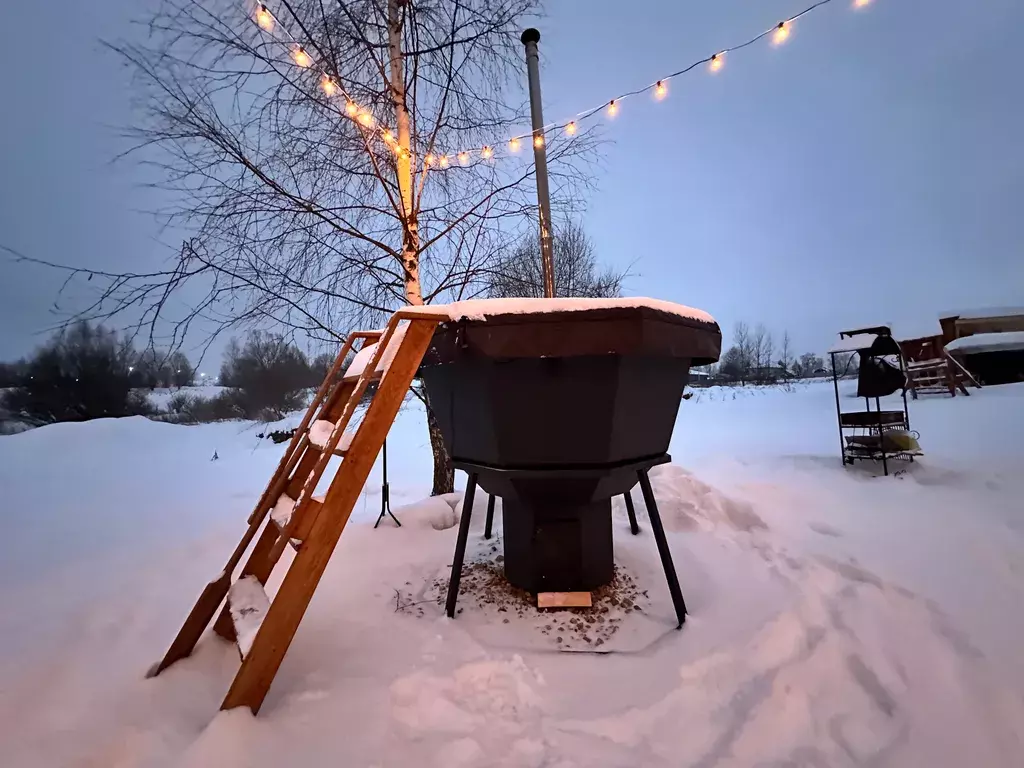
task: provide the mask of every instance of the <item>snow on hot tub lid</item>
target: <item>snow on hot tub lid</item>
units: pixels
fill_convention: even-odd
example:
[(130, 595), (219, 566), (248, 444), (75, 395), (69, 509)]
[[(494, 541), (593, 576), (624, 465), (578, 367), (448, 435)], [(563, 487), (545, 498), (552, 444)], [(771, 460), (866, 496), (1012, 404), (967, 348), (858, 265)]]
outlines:
[(473, 299), (444, 304), (432, 305), (415, 309), (448, 316), (451, 321), (468, 320), (485, 320), (489, 317), (522, 314), (538, 314), (625, 308), (645, 308), (713, 325), (716, 321), (710, 314), (702, 310), (667, 301), (643, 297), (620, 297), (616, 298), (523, 298)]

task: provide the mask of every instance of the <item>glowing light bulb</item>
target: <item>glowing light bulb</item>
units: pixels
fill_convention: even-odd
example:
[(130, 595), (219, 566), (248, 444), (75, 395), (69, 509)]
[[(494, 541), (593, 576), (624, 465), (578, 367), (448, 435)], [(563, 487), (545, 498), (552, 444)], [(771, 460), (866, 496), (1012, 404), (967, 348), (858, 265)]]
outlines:
[(328, 76), (325, 74), (321, 81), (321, 86), (323, 90), (328, 97), (334, 96), (337, 92), (338, 88), (336, 83)]
[(709, 70), (712, 72), (716, 72), (720, 70), (724, 64), (724, 53), (713, 54), (709, 63)]
[(359, 110), (358, 106), (354, 102), (348, 101), (345, 106), (345, 111), (348, 116), (354, 117), (358, 114)]
[(457, 157), (460, 165), (465, 166), (469, 163), (469, 154), (464, 151), (458, 153)]
[(659, 100), (664, 99), (667, 95), (667, 88), (662, 81), (657, 81), (655, 89), (655, 97)]
[(613, 99), (609, 103), (607, 109), (607, 113), (609, 117), (615, 117), (618, 112), (619, 107), (617, 101)]
[(449, 168), (449, 159), (447, 155), (443, 155), (440, 159), (439, 164), (441, 168)]
[(488, 146), (484, 146), (481, 151), (481, 157), (486, 160), (487, 159), (491, 159), (493, 156), (493, 149)]
[(372, 127), (374, 120), (373, 116), (367, 111), (364, 111), (358, 114), (358, 122), (363, 126), (367, 128)]
[(508, 147), (510, 152), (515, 153), (520, 149), (521, 144), (520, 139), (516, 138), (512, 138), (508, 143)]
[(292, 57), (296, 64), (297, 65), (302, 68), (307, 68), (312, 65), (312, 60), (308, 53), (306, 53), (303, 47), (299, 46), (292, 51)]
[(575, 135), (577, 131), (577, 125), (575, 121), (571, 121), (565, 125), (565, 133), (570, 136)]
[(533, 137), (533, 144), (535, 148), (541, 148), (544, 146), (545, 142), (543, 134), (539, 134)]
[(272, 32), (275, 25), (275, 20), (273, 16), (265, 5), (261, 3), (257, 5), (254, 17), (258, 26), (267, 32)]
[(774, 45), (779, 45), (786, 41), (790, 34), (790, 24), (786, 22), (779, 22), (772, 36), (772, 41)]
[(865, 7), (870, 4), (871, 0), (854, 0), (854, 8), (861, 8)]
[(390, 145), (394, 142), (394, 137), (393, 133), (389, 130), (383, 130), (382, 134), (384, 141)]
[(431, 166), (435, 161), (435, 156), (432, 154), (427, 154), (424, 161), (425, 166)]

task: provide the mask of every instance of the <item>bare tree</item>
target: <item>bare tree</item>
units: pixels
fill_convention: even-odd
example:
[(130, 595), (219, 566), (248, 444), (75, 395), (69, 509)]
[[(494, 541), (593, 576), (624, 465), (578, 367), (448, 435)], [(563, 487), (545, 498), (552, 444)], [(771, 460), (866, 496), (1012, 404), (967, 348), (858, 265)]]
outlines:
[(731, 362), (730, 369), (734, 371), (734, 376), (738, 378), (742, 383), (746, 383), (747, 378), (753, 365), (753, 355), (752, 344), (748, 325), (743, 321), (738, 321), (735, 326), (734, 333), (734, 345), (737, 351)]
[(779, 367), (783, 369), (787, 378), (792, 375), (793, 357), (790, 336), (786, 329), (783, 335), (779, 354), (780, 356), (778, 361)]
[[(625, 273), (609, 268), (602, 268), (598, 262), (593, 243), (579, 222), (567, 221), (554, 229), (553, 246), (555, 289), (555, 297), (574, 297), (595, 298), (620, 296)], [(525, 235), (497, 260), (488, 278), (488, 294), (493, 297), (542, 297), (544, 292), (539, 241), (536, 236)]]
[[(507, 107), (522, 66), (517, 33), (537, 0), (351, 0), (283, 0), (272, 8), (256, 5), (258, 26), (238, 0), (163, 0), (146, 22), (146, 40), (111, 44), (133, 72), (141, 115), (131, 134), (143, 159), (175, 197), (165, 218), (192, 233), (167, 269), (123, 274), (64, 267), (74, 276), (100, 277), (96, 298), (73, 316), (79, 318), (128, 317), (131, 332), (166, 333), (162, 343), (174, 350), (191, 330), (214, 336), (239, 325), (274, 325), (318, 339), (338, 341), (354, 325), (375, 325), (396, 306), (474, 296), (485, 290), (492, 263), (536, 213), (529, 183), (535, 170), (524, 153), (517, 158), (495, 143), (526, 123), (522, 106)], [(586, 178), (573, 161), (594, 147), (593, 135), (583, 131), (572, 138), (551, 134), (547, 140), (554, 201), (569, 201)], [(436, 463), (447, 460), (437, 429), (430, 429)], [(434, 492), (450, 491), (451, 471), (435, 474)]]

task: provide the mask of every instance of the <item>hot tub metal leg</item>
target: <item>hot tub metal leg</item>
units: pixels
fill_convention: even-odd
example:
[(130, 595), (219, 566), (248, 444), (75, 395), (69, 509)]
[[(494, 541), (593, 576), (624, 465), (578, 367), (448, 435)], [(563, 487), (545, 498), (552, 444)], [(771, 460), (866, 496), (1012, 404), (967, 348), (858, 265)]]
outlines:
[(670, 552), (648, 475), (648, 470), (638, 470), (639, 480), (644, 500), (648, 511), (653, 533), (665, 571), (669, 589), (674, 605), (677, 616), (679, 629), (683, 625), (687, 611), (672, 560)]
[(486, 515), (484, 538), (486, 539), (490, 539), (492, 534), (492, 530), (493, 516), (495, 504), (495, 498), (493, 494), (489, 494)]
[(634, 507), (630, 492), (628, 489), (624, 495), (625, 502), (632, 535), (637, 535), (639, 530)]
[(478, 475), (470, 473), (463, 501), (462, 512), (446, 602), (446, 613), (449, 618), (454, 618), (464, 557), (468, 536), (471, 515)]

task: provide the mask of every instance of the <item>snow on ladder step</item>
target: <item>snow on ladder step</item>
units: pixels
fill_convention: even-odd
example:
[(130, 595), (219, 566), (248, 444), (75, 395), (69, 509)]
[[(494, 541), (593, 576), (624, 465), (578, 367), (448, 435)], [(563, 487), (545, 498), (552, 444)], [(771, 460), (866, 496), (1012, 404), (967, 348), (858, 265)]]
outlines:
[[(328, 443), (331, 435), (335, 428), (335, 423), (325, 420), (317, 420), (310, 427), (308, 431), (309, 442), (319, 450), (323, 450)], [(333, 452), (335, 455), (344, 456), (350, 446), (355, 433), (351, 430), (347, 430), (341, 437)]]
[[(379, 380), (391, 365), (401, 345), (410, 324), (406, 321), (402, 321), (395, 329), (387, 346), (379, 360), (370, 380)], [(365, 346), (357, 352), (343, 376), (344, 381), (354, 381), (358, 379), (372, 359), (380, 342)]]
[(230, 587), (227, 598), (231, 617), (235, 630), (238, 646), (242, 659), (246, 657), (251, 648), (260, 627), (270, 607), (270, 601), (262, 585), (255, 576), (250, 575), (241, 578)]

